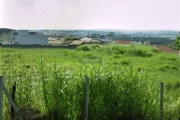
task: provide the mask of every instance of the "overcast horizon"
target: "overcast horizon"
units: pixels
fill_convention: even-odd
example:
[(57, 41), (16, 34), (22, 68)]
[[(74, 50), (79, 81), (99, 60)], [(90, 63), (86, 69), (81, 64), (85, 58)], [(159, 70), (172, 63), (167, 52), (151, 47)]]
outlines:
[(132, 3), (132, 0), (128, 0), (124, 1), (120, 0), (62, 0), (7, 0), (0, 0), (0, 28), (25, 29), (39, 30), (46, 29), (60, 30), (63, 29), (109, 29), (132, 30), (180, 30), (180, 0), (134, 0)]

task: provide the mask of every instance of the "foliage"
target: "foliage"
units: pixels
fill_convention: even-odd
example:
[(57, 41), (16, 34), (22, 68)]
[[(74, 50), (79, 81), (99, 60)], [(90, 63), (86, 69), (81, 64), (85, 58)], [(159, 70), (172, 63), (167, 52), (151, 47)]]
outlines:
[(68, 41), (79, 40), (79, 38), (73, 37), (67, 37), (63, 40)]
[(113, 32), (109, 32), (107, 35), (107, 37), (111, 38), (109, 39), (114, 39), (115, 37), (115, 33)]
[(78, 46), (76, 49), (79, 51), (90, 51), (90, 50), (89, 46), (85, 45), (80, 45), (82, 46)]
[(5, 28), (0, 28), (0, 35), (4, 33), (5, 34), (9, 33), (10, 32), (15, 32), (17, 30)]
[(176, 47), (178, 51), (180, 48), (180, 36), (178, 36), (176, 42)]

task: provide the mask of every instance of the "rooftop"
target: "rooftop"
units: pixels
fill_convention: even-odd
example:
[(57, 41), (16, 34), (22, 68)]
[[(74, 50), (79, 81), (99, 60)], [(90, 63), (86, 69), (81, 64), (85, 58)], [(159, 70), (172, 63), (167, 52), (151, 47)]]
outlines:
[(119, 40), (115, 43), (122, 44), (131, 44), (132, 41), (128, 40)]
[(73, 41), (68, 45), (80, 45), (84, 43), (83, 41), (79, 40), (75, 40)]

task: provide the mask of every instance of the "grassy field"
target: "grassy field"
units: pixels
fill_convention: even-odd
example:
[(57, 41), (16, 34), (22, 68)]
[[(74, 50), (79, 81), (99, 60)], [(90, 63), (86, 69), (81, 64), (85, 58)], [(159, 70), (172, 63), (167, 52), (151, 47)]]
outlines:
[[(138, 45), (123, 46), (121, 45), (109, 45), (105, 46), (91, 45), (83, 45), (74, 50), (64, 49), (26, 49), (0, 48), (1, 53), (0, 57), (1, 65), (0, 73), (4, 76), (4, 82), (9, 91), (11, 92), (11, 87), (16, 81), (16, 103), (20, 110), (25, 111), (28, 107), (41, 112), (42, 119), (52, 120), (57, 119), (66, 119), (70, 118), (74, 120), (83, 120), (85, 111), (84, 108), (85, 76), (88, 76), (90, 80), (89, 89), (89, 119), (105, 120), (114, 119), (122, 119), (137, 120), (141, 119), (148, 120), (154, 120), (159, 119), (159, 82), (164, 82), (165, 89), (164, 104), (165, 119), (171, 118), (174, 119), (178, 119), (180, 108), (180, 96), (178, 91), (180, 88), (179, 77), (180, 79), (180, 59), (178, 58), (178, 54), (166, 53), (160, 51), (153, 47)], [(4, 100), (4, 118), (10, 119), (9, 112), (10, 105), (6, 98)]]

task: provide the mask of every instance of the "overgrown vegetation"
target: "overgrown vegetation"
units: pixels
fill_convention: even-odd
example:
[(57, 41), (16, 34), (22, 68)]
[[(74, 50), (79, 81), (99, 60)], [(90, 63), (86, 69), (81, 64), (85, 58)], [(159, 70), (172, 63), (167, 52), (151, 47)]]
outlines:
[[(180, 69), (180, 61), (177, 54), (162, 53), (153, 47), (137, 45), (124, 46), (120, 45), (109, 45), (105, 46), (95, 45), (82, 45), (75, 49), (77, 50), (57, 49), (19, 49), (1, 48), (1, 67), (0, 71), (4, 78), (4, 82), (9, 91), (11, 91), (11, 87), (16, 81), (16, 103), (21, 110), (26, 111), (30, 108), (37, 111), (41, 111), (41, 118), (44, 120), (66, 119), (81, 120), (85, 118), (85, 97), (84, 99), (85, 91), (85, 76), (89, 76), (89, 119), (106, 120), (112, 119), (129, 120), (154, 120), (159, 119), (159, 82), (162, 81), (165, 83), (165, 98), (164, 102), (165, 119), (178, 119), (179, 115), (180, 102), (179, 101), (180, 96), (178, 91), (180, 87), (178, 81), (180, 77), (179, 71)], [(4, 118), (10, 119), (10, 106), (6, 97), (4, 100)]]

